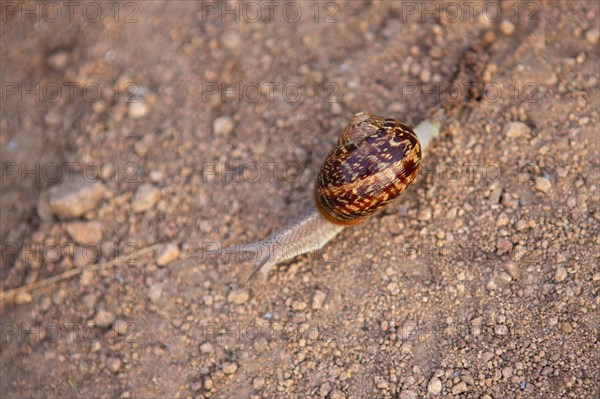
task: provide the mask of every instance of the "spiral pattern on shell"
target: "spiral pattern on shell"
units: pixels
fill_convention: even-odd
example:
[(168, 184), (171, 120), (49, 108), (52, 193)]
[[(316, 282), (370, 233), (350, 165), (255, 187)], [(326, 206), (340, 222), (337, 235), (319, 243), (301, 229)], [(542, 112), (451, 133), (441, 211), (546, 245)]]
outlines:
[(377, 212), (400, 195), (415, 178), (420, 167), (421, 159), (421, 147), (416, 135), (411, 128), (394, 119), (376, 117), (366, 113), (360, 113), (355, 115), (338, 138), (338, 145), (327, 156), (318, 174), (315, 189), (315, 199), (317, 208), (326, 219), (335, 224), (354, 224)]

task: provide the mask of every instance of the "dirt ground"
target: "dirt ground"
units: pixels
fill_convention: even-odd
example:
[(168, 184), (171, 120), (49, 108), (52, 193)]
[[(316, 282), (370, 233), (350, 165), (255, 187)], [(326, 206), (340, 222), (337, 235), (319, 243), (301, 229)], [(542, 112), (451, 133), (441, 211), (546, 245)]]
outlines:
[[(5, 294), (1, 310), (0, 397), (402, 398), (599, 398), (600, 394), (599, 310), (600, 298), (599, 3), (591, 1), (471, 2), (356, 1), (352, 2), (155, 2), (2, 2), (0, 44), (2, 92), (0, 135), (2, 166), (2, 288)], [(275, 269), (267, 281), (245, 282), (253, 266), (251, 260), (206, 253), (222, 246), (260, 240), (312, 202), (314, 174), (352, 114), (361, 111), (398, 118), (413, 126), (447, 98), (467, 48), (483, 42), (485, 62), (476, 77), (469, 103), (454, 102), (465, 111), (449, 118), (439, 138), (428, 148), (419, 177), (395, 203), (362, 224), (346, 229), (319, 253), (302, 256)], [(84, 273), (9, 297), (9, 290), (82, 268)], [(107, 265), (112, 259), (158, 243), (157, 251), (136, 256), (126, 264)]]

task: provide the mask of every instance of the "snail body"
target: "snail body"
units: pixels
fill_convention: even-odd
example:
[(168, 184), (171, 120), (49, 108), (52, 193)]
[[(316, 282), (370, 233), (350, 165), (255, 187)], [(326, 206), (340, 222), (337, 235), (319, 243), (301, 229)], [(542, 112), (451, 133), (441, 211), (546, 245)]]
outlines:
[(355, 115), (340, 135), (336, 146), (326, 157), (317, 176), (314, 191), (314, 200), (307, 209), (264, 240), (241, 246), (228, 247), (225, 251), (250, 251), (257, 255), (258, 263), (250, 278), (260, 270), (266, 278), (271, 268), (277, 264), (294, 258), (299, 255), (320, 249), (346, 227), (360, 222), (377, 212), (398, 197), (417, 176), (421, 163), (422, 152), (431, 139), (438, 135), (443, 119), (443, 114), (440, 110), (431, 120), (422, 122), (414, 130), (401, 122), (391, 118), (379, 118), (363, 112)]

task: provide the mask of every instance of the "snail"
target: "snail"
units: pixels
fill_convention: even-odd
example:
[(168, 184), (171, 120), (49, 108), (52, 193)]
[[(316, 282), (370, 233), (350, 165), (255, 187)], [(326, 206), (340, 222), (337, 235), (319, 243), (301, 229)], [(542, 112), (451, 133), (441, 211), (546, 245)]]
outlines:
[(225, 253), (249, 251), (257, 256), (258, 263), (249, 280), (261, 269), (266, 280), (270, 269), (277, 264), (323, 247), (346, 227), (363, 221), (380, 210), (399, 196), (416, 177), (421, 165), (422, 153), (432, 139), (438, 135), (444, 119), (443, 110), (438, 110), (431, 118), (420, 123), (414, 130), (396, 119), (377, 117), (364, 112), (355, 114), (338, 138), (337, 145), (326, 157), (317, 176), (314, 191), (314, 199), (306, 210), (263, 240), (245, 245), (235, 245), (224, 249)]

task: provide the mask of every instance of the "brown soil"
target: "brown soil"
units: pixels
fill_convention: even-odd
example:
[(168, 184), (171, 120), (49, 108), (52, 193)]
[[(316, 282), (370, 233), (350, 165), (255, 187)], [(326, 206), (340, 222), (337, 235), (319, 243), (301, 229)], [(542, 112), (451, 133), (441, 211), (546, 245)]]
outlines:
[[(158, 265), (162, 251), (23, 293), (1, 305), (0, 397), (167, 397), (494, 398), (598, 398), (600, 394), (599, 315), (599, 158), (600, 6), (593, 1), (503, 2), (482, 15), (483, 3), (374, 1), (370, 2), (298, 2), (276, 7), (271, 19), (264, 3), (238, 3), (237, 22), (218, 3), (185, 1), (83, 2), (70, 11), (60, 2), (2, 2), (0, 43), (2, 94), (0, 133), (2, 164), (2, 287), (5, 291), (80, 267), (93, 267), (131, 249), (172, 242), (180, 250), (179, 259)], [(417, 123), (448, 94), (447, 85), (458, 76), (487, 88), (470, 90), (425, 156), (419, 177), (396, 203), (364, 223), (345, 230), (320, 253), (299, 257), (273, 271), (269, 280), (245, 283), (253, 263), (205, 255), (205, 248), (259, 240), (309, 204), (316, 170), (352, 114), (361, 111)], [(48, 189), (60, 183), (51, 174), (61, 167), (63, 183), (71, 169), (103, 184), (102, 198), (79, 218), (100, 223), (79, 225), (72, 219), (46, 213)], [(482, 69), (465, 64), (465, 50), (482, 44)], [(86, 244), (100, 250), (96, 258), (81, 257)], [(137, 189), (145, 183), (161, 190), (157, 204), (151, 191)]]

